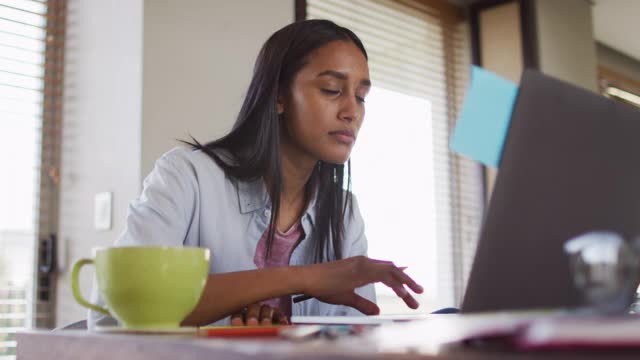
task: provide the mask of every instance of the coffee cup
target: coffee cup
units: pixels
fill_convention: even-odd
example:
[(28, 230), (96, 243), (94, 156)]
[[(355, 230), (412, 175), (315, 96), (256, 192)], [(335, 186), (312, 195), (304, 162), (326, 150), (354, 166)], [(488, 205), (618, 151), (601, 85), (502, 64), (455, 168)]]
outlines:
[[(94, 259), (80, 259), (74, 265), (72, 272), (72, 289), (75, 300), (81, 305), (106, 315), (114, 317), (126, 328), (178, 328), (181, 322), (197, 305), (207, 280), (209, 265), (209, 250), (204, 248), (187, 247), (141, 246), (139, 247), (115, 247), (96, 249)], [(98, 288), (107, 308), (91, 303), (83, 298), (80, 292), (78, 279), (81, 267), (92, 263), (95, 267)]]

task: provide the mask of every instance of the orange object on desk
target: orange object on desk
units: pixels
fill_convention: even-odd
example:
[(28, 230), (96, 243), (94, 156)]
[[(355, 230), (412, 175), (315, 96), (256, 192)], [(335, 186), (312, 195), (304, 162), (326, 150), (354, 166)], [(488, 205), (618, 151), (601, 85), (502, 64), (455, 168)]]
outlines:
[(228, 338), (243, 337), (269, 337), (278, 336), (285, 326), (213, 326), (211, 327), (200, 327), (198, 330), (198, 335), (206, 337), (224, 337)]

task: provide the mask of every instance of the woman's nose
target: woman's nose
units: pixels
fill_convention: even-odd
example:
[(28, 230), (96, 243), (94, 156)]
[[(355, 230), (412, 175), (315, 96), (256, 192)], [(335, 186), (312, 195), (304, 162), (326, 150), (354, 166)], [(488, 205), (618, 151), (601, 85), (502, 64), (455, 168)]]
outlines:
[(340, 112), (339, 117), (343, 120), (351, 122), (359, 120), (362, 114), (361, 104), (357, 100), (355, 96), (351, 96), (345, 99), (342, 103), (341, 111)]

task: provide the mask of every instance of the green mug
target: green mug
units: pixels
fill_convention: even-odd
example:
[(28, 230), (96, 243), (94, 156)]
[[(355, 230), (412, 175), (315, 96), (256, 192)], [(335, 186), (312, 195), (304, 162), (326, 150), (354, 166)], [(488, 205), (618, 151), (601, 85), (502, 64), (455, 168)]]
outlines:
[[(209, 265), (209, 250), (204, 248), (183, 247), (141, 246), (139, 247), (118, 247), (104, 248), (96, 250), (94, 259), (80, 259), (74, 265), (72, 272), (72, 289), (75, 300), (81, 305), (96, 311), (116, 318), (126, 328), (178, 328), (180, 323), (197, 305), (207, 280)], [(80, 294), (78, 277), (82, 266), (92, 263), (96, 269), (98, 288), (107, 306), (108, 310), (85, 300)]]

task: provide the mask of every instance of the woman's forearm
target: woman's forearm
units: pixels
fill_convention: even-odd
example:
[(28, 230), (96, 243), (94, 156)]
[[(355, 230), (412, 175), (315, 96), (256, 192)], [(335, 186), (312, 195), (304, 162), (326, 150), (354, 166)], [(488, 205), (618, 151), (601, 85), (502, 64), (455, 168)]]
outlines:
[(209, 275), (208, 279), (199, 302), (195, 309), (185, 319), (182, 324), (188, 326), (199, 326), (209, 324), (236, 312), (249, 304), (289, 294), (303, 293), (305, 284), (304, 266), (289, 266), (265, 269), (217, 274)]
[(193, 312), (183, 321), (183, 325), (206, 325), (232, 314), (246, 306), (260, 301), (290, 294), (306, 294), (330, 304), (351, 306), (366, 314), (375, 314), (380, 310), (374, 303), (356, 294), (354, 290), (365, 285), (380, 282), (391, 288), (412, 309), (418, 308), (419, 304), (407, 290), (405, 285), (416, 293), (423, 293), (423, 288), (403, 272), (404, 268), (399, 268), (390, 262), (370, 259), (362, 255), (325, 263), (301, 266), (292, 266), (210, 275), (200, 300)]

